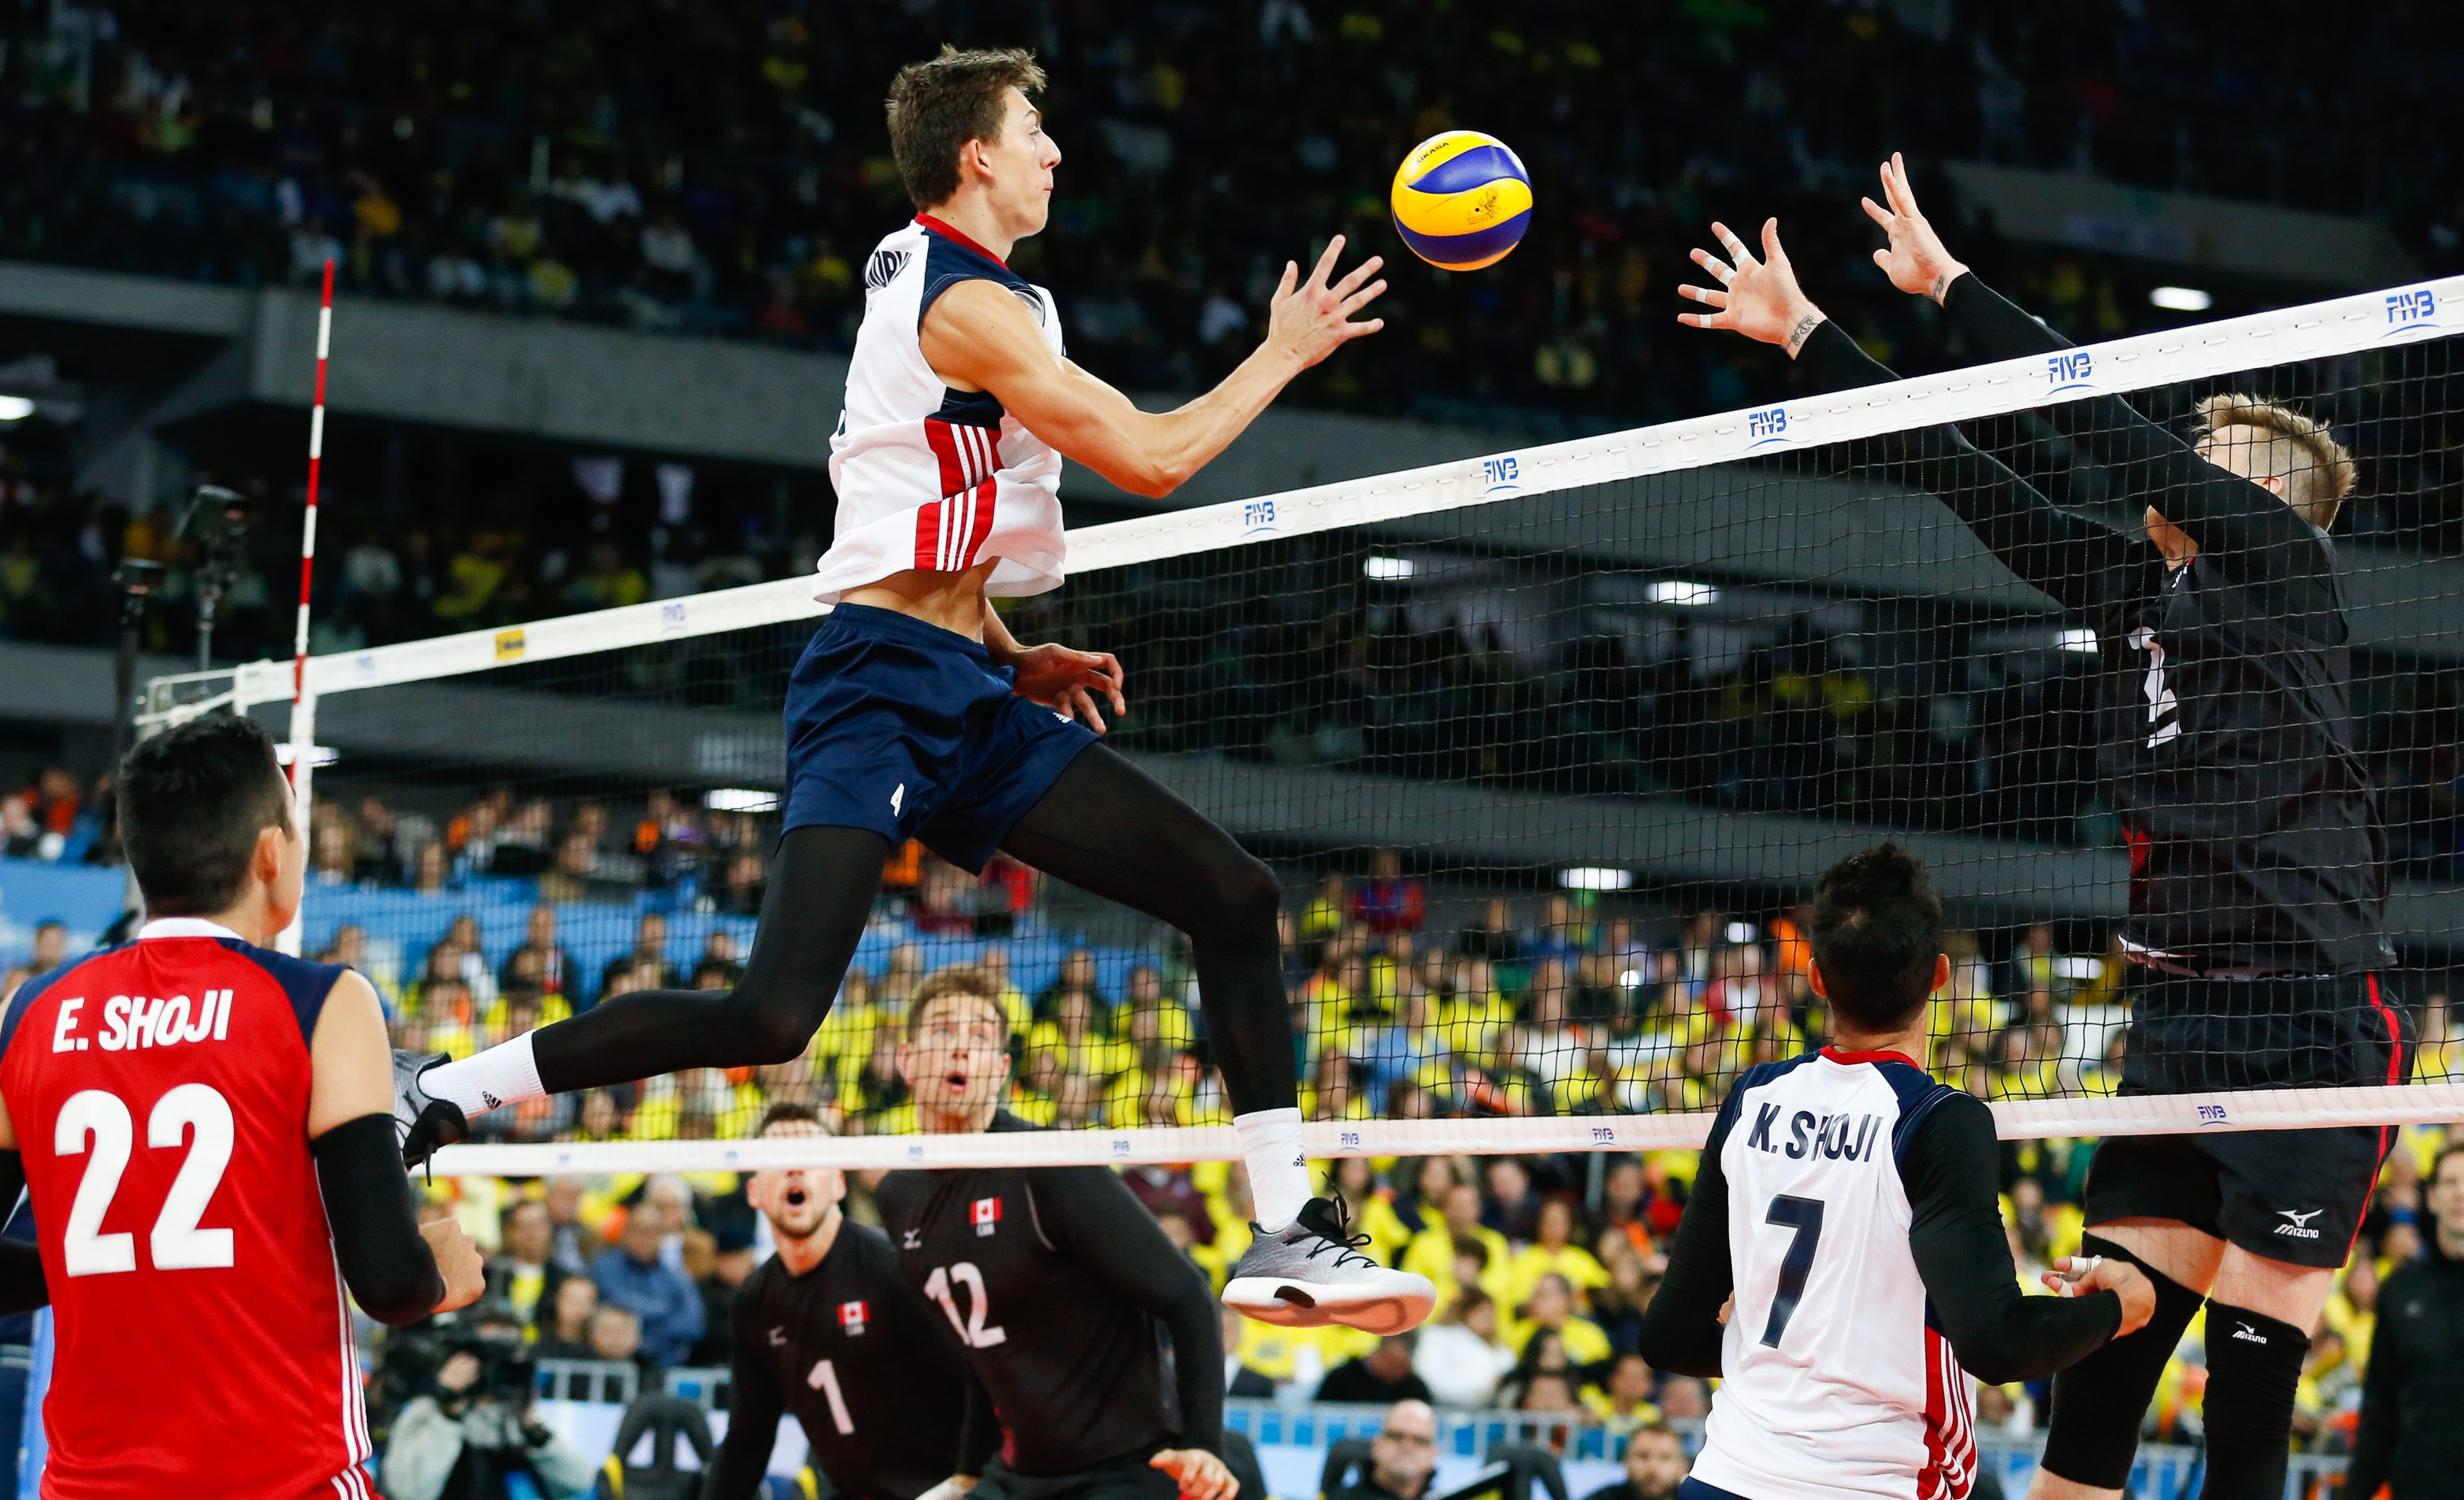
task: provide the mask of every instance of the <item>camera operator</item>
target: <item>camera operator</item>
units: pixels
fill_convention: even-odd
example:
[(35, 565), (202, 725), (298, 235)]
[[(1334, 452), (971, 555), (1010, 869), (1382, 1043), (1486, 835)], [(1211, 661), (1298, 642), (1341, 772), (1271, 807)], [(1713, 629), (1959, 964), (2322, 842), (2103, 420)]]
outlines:
[(426, 1392), (409, 1400), (393, 1424), (381, 1473), (385, 1493), (395, 1500), (560, 1500), (587, 1493), (596, 1477), (591, 1464), (574, 1445), (537, 1419), (532, 1410), (537, 1391), (535, 1366), (523, 1344), (520, 1324), (502, 1309), (495, 1309), (458, 1337), (448, 1335), (446, 1353)]

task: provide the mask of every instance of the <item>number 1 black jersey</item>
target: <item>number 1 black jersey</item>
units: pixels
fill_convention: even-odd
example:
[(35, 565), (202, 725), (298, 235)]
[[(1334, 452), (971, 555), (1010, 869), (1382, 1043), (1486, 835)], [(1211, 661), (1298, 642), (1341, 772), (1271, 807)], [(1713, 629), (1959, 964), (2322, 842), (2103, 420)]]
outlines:
[[(1111, 1460), (1171, 1447), (1218, 1447), (1223, 1383), (1220, 1314), (1205, 1280), (1111, 1169), (1089, 1166), (892, 1172), (876, 1187), (875, 1198), (906, 1279), (940, 1307), (1003, 1430), (1002, 1458), (1013, 1472), (1036, 1478), (1076, 1473)], [(1031, 1128), (1005, 1113), (992, 1124), (997, 1132)]]
[[(2122, 810), (2132, 868), (2124, 942), (2145, 958), (2180, 972), (2216, 975), (2359, 973), (2392, 965), (2385, 930), (2386, 855), (2365, 769), (2352, 747), (2348, 632), (2332, 543), (2275, 495), (2207, 461), (2114, 395), (2049, 408), (2054, 425), (2084, 447), (2130, 500), (2152, 506), (2198, 545), (2196, 559), (2170, 571), (2153, 543), (2062, 510), (1946, 426), (1888, 433), (1863, 446), (1874, 461), (1943, 499), (2011, 571), (2094, 625), (2105, 671), (2101, 771)], [(1953, 282), (1946, 305), (1990, 358), (2048, 352), (2055, 379), (2073, 384), (2095, 379), (2085, 354), (2055, 354), (2066, 342), (1967, 274)], [(1891, 376), (1833, 324), (1808, 338), (1802, 357), (1826, 389), (1867, 385)]]
[(733, 1387), (728, 1442), (715, 1466), (720, 1476), (706, 1492), (717, 1500), (737, 1500), (757, 1494), (782, 1408), (796, 1417), (810, 1445), (813, 1463), (844, 1500), (912, 1500), (957, 1471), (966, 1373), (943, 1317), (905, 1283), (888, 1237), (876, 1228), (847, 1222), (822, 1262), (799, 1277), (774, 1256), (748, 1276), (735, 1304)]

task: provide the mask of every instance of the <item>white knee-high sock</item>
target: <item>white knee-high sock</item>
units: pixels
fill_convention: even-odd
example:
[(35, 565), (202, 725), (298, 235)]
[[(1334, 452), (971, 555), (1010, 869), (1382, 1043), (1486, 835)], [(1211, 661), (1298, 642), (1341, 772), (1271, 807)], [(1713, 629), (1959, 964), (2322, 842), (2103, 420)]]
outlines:
[(1289, 1225), (1313, 1193), (1302, 1137), (1302, 1115), (1297, 1106), (1239, 1114), (1234, 1121), (1246, 1164), (1256, 1224), (1263, 1229), (1275, 1232)]
[(471, 1118), (491, 1109), (544, 1095), (534, 1058), (532, 1033), (525, 1032), (461, 1061), (450, 1061), (429, 1070), (420, 1081), (430, 1095), (453, 1102)]

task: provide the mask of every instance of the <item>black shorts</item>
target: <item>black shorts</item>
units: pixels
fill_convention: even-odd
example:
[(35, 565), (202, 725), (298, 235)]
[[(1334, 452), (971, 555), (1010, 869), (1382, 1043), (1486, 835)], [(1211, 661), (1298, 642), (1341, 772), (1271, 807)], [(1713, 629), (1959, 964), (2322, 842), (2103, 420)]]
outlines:
[(1149, 1465), (1150, 1454), (1140, 1453), (1111, 1460), (1070, 1473), (1047, 1476), (1030, 1476), (1014, 1473), (1001, 1458), (990, 1462), (975, 1493), (989, 1500), (1178, 1500), (1178, 1481)]
[[(2409, 1016), (2382, 994), (2375, 975), (2232, 981), (2177, 977), (2134, 966), (2129, 981), (2133, 1010), (2119, 1092), (2123, 1096), (2220, 1091), (2401, 1084), (2411, 1077), (2414, 1039)], [(2384, 1127), (2332, 1127), (2321, 1129), (2107, 1137), (2097, 1147), (2085, 1186), (2085, 1217), (2091, 1226), (2123, 1218), (2154, 1218), (2184, 1224), (2269, 1259), (2308, 1267), (2341, 1267), (2357, 1234), (2394, 1133)]]

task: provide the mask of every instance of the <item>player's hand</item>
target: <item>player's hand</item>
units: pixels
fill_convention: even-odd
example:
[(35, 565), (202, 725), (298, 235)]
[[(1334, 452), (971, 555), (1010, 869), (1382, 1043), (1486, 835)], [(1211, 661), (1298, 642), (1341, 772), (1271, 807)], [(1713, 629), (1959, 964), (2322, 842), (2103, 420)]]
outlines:
[(1084, 651), (1050, 643), (1022, 648), (1003, 662), (1016, 671), (1014, 693), (1082, 721), (1100, 736), (1109, 728), (1097, 705), (1098, 694), (1109, 703), (1114, 716), (1126, 716), (1123, 669), (1112, 653)]
[(1692, 327), (1732, 330), (1757, 342), (1782, 345), (1793, 359), (1825, 317), (1801, 291), (1779, 239), (1776, 218), (1767, 220), (1762, 231), (1764, 254), (1761, 259), (1723, 223), (1714, 222), (1711, 228), (1727, 253), (1727, 260), (1698, 247), (1689, 257), (1721, 284), (1715, 288), (1681, 284), (1679, 296), (1716, 309), (1709, 314), (1681, 314), (1680, 322)]
[(1219, 1456), (1204, 1449), (1164, 1449), (1151, 1458), (1150, 1467), (1169, 1473), (1177, 1481), (1182, 1500), (1233, 1500), (1239, 1489), (1238, 1481)]
[(1873, 260), (1888, 276), (1896, 289), (1911, 295), (1927, 296), (1941, 304), (1950, 282), (1969, 269), (1952, 257), (1916, 203), (1901, 152), (1879, 168), (1887, 209), (1868, 197), (1860, 200), (1864, 211), (1888, 233), (1889, 245), (1873, 253)]
[(1340, 233), (1332, 238), (1305, 282), (1299, 280), (1297, 262), (1288, 262), (1271, 300), (1265, 346), (1291, 361), (1295, 374), (1319, 363), (1347, 342), (1381, 330), (1382, 319), (1353, 321), (1351, 317), (1386, 290), (1384, 279), (1369, 280), (1383, 264), (1380, 256), (1373, 255), (1338, 280), (1330, 280), (1346, 239)]
[(446, 1216), (420, 1224), (420, 1232), (431, 1251), (446, 1287), (445, 1294), (432, 1311), (439, 1312), (454, 1311), (475, 1302), (485, 1290), (484, 1263), (478, 1248), (457, 1222)]
[(2122, 1299), (2122, 1317), (2114, 1337), (2125, 1336), (2147, 1324), (2155, 1309), (2155, 1291), (2149, 1279), (2133, 1265), (2114, 1257), (2068, 1256), (2056, 1259), (2054, 1270), (2044, 1273), (2044, 1284), (2062, 1297), (2080, 1296), (2110, 1289)]
[(1734, 1310), (1734, 1298), (1732, 1292), (1722, 1304), (1716, 1315), (1717, 1322), (1725, 1327), (1729, 1321)]

